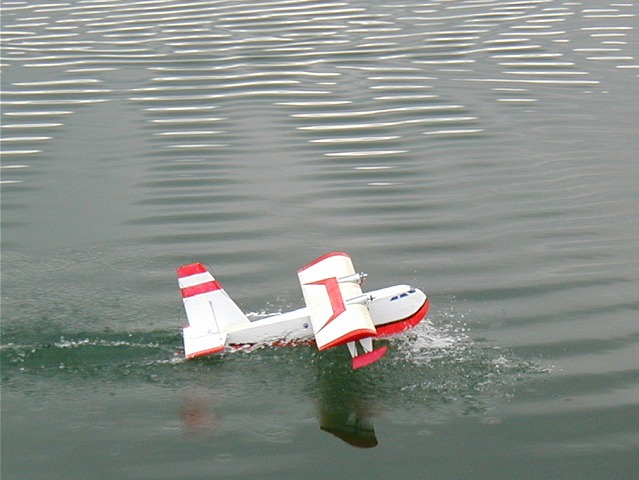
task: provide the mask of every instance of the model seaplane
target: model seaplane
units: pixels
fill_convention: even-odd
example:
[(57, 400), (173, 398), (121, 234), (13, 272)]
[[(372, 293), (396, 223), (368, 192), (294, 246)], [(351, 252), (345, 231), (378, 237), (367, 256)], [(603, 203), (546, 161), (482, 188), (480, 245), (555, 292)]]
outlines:
[(355, 271), (350, 256), (342, 252), (332, 252), (317, 259), (297, 271), (306, 307), (253, 321), (249, 320), (204, 265), (196, 263), (183, 266), (177, 269), (178, 280), (189, 325), (183, 328), (184, 351), (186, 358), (195, 358), (221, 352), (228, 348), (254, 344), (283, 345), (314, 342), (320, 351), (346, 344), (352, 358), (352, 368), (357, 369), (376, 362), (387, 352), (387, 346), (373, 349), (373, 340), (401, 332), (415, 326), (426, 316), (430, 301), (422, 291), (407, 285), (398, 285), (363, 293), (361, 286), (366, 275)]

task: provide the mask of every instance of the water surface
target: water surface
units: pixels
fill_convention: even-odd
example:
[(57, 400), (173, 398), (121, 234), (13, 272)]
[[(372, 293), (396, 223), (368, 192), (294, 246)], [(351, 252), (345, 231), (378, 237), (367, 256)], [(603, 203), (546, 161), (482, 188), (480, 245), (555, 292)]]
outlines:
[[(637, 6), (630, 1), (440, 1), (387, 4), (375, 1), (212, 1), (5, 1), (2, 5), (2, 478), (450, 478), (635, 478), (639, 472), (639, 302), (639, 249), (637, 135), (638, 63)], [(385, 361), (356, 373), (347, 368), (347, 352), (264, 348), (189, 362), (182, 361), (179, 329), (185, 321), (175, 279), (175, 268), (193, 260), (209, 264), (242, 308), (258, 317), (301, 306), (295, 270), (332, 249), (350, 252), (357, 268), (368, 272), (367, 288), (407, 282), (424, 289), (433, 302), (428, 321), (392, 341)]]

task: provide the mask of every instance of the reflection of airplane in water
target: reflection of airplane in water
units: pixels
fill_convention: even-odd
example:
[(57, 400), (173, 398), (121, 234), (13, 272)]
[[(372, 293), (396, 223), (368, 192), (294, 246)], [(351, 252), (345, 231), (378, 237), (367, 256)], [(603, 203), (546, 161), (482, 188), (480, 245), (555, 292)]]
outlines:
[[(323, 397), (318, 403), (318, 418), (320, 429), (331, 434), (352, 446), (360, 448), (370, 448), (378, 445), (373, 422), (374, 415), (366, 401), (339, 396), (332, 398), (327, 392), (319, 394)], [(188, 434), (204, 434), (214, 432), (222, 432), (228, 427), (224, 425), (224, 416), (219, 405), (216, 405), (215, 395), (201, 390), (199, 392), (184, 399), (183, 404), (179, 412), (183, 427)], [(255, 429), (260, 429), (255, 424), (259, 422), (252, 422)]]
[[(360, 391), (356, 388), (346, 393), (342, 390), (343, 385), (339, 379), (318, 373), (317, 383), (312, 390), (317, 396), (317, 417), (320, 429), (335, 436), (351, 446), (362, 448), (370, 448), (378, 445), (372, 419), (381, 412), (374, 406), (376, 402), (359, 397)], [(223, 400), (224, 396), (202, 387), (196, 387), (185, 397), (179, 412), (180, 419), (185, 432), (192, 434), (223, 433), (229, 429), (235, 430), (234, 426), (225, 425)], [(272, 426), (267, 416), (260, 414), (245, 423), (253, 426), (246, 434), (259, 434), (259, 430), (269, 430)], [(284, 415), (279, 420), (290, 420), (292, 416)], [(307, 412), (299, 412), (299, 418), (305, 418)], [(295, 425), (291, 425), (289, 429), (294, 430)], [(278, 431), (283, 426), (278, 425)], [(230, 423), (237, 422), (237, 418)]]
[(360, 287), (366, 275), (355, 272), (350, 256), (341, 252), (332, 252), (321, 257), (297, 271), (306, 307), (251, 322), (227, 294), (220, 284), (202, 264), (196, 263), (178, 268), (178, 280), (189, 324), (182, 330), (186, 358), (194, 358), (224, 351), (227, 347), (251, 344), (293, 344), (301, 342), (314, 342), (320, 351), (345, 344), (352, 358), (352, 368), (357, 369), (375, 362), (386, 353), (387, 347), (373, 348), (373, 340), (395, 334), (413, 327), (426, 317), (429, 306), (428, 298), (423, 292), (407, 285), (398, 285), (364, 293)]
[(321, 430), (325, 431), (332, 434), (347, 443), (355, 447), (364, 448), (369, 448), (377, 446), (378, 444), (374, 428), (373, 415), (370, 411), (370, 407), (365, 400), (354, 398), (346, 398), (339, 396), (332, 398), (326, 394), (326, 398), (319, 401), (319, 421)]
[[(373, 385), (378, 381), (374, 372), (352, 375), (344, 366), (337, 363), (335, 359), (319, 358), (316, 364), (315, 381), (310, 394), (315, 398), (320, 429), (333, 435), (351, 446), (359, 448), (371, 448), (377, 446), (378, 442), (374, 427), (374, 418), (381, 416), (383, 412), (383, 400), (378, 398), (379, 392)], [(324, 361), (333, 363), (331, 365), (323, 365)]]

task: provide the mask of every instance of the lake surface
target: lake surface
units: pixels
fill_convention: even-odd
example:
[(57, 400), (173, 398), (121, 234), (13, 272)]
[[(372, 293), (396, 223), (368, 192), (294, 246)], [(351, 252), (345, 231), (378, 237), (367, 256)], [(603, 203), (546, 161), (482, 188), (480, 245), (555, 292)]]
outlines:
[[(639, 478), (639, 32), (639, 6), (627, 1), (482, 0), (413, 2), (319, 1), (36, 0), (2, 2), (2, 445), (2, 480), (24, 479), (411, 478), (446, 479), (631, 479)], [(174, 269), (197, 260), (210, 266), (240, 307), (258, 317), (303, 305), (295, 270), (334, 249), (351, 253), (357, 269), (368, 272), (367, 289), (408, 282), (428, 292), (432, 307), (426, 322), (387, 343), (391, 350), (380, 363), (353, 373), (344, 350), (319, 353), (313, 347), (261, 348), (188, 362), (182, 361), (180, 328), (185, 322)]]

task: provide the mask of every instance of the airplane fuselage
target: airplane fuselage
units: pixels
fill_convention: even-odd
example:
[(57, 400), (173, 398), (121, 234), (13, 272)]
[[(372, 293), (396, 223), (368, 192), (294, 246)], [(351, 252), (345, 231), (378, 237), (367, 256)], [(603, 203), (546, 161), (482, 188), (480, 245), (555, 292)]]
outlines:
[[(411, 328), (421, 321), (427, 314), (429, 303), (427, 296), (420, 290), (406, 285), (397, 285), (365, 293), (366, 301), (372, 319), (377, 331), (376, 337), (385, 337)], [(227, 331), (227, 344), (236, 346), (258, 344), (292, 344), (314, 341), (314, 334), (307, 307), (296, 310), (252, 321), (250, 325)]]

